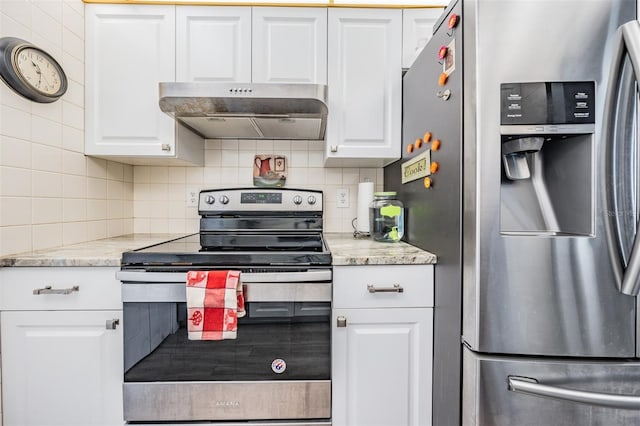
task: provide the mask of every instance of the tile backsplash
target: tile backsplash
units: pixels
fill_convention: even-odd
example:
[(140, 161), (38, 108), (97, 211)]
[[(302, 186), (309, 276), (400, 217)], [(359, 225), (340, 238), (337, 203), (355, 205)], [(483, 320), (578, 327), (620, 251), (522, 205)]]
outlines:
[[(134, 166), (134, 232), (198, 232), (199, 218), (196, 207), (187, 207), (187, 192), (193, 190), (253, 186), (253, 165), (255, 154), (285, 155), (287, 162), (287, 177), (285, 187), (323, 190), (325, 201), (325, 230), (329, 232), (353, 232), (352, 221), (356, 216), (357, 194), (358, 183), (367, 180), (375, 183), (376, 190), (383, 190), (383, 168), (323, 168), (324, 141), (266, 141), (244, 140), (206, 140), (204, 167), (174, 167)], [(339, 189), (347, 189), (349, 193), (349, 207), (338, 207), (337, 194)]]
[(0, 255), (54, 247), (133, 232), (133, 166), (85, 157), (84, 153), (84, 3), (80, 0), (0, 0), (0, 37), (7, 36), (22, 38), (48, 51), (65, 69), (69, 84), (67, 92), (59, 101), (48, 104), (35, 103), (21, 97), (0, 81)]

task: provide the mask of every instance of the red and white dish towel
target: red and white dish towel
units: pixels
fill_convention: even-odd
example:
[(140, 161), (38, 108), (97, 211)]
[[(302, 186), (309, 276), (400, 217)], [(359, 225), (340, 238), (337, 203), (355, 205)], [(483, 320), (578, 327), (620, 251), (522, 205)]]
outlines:
[(189, 340), (212, 340), (233, 339), (237, 338), (237, 318), (242, 317), (246, 314), (244, 307), (244, 299), (240, 275), (240, 271), (228, 270), (220, 271), (191, 271), (187, 272), (186, 288), (187, 304), (188, 336)]

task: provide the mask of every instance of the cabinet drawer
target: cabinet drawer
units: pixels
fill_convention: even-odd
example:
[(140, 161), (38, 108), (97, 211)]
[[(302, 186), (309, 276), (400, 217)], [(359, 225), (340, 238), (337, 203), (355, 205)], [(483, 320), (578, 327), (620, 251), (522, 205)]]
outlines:
[(334, 266), (333, 296), (333, 308), (341, 308), (433, 307), (433, 265), (367, 265), (365, 266)]
[[(103, 309), (118, 310), (122, 309), (120, 282), (114, 277), (118, 267), (8, 267), (0, 269), (0, 310), (76, 310)], [(40, 290), (40, 294), (34, 294), (35, 290)]]

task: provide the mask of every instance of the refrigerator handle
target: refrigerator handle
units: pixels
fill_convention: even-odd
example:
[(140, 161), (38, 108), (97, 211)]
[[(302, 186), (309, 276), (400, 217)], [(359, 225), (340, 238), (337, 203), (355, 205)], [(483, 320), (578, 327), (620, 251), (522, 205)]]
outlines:
[(511, 391), (530, 395), (555, 399), (598, 406), (603, 407), (619, 409), (640, 410), (640, 396), (630, 395), (621, 395), (578, 390), (541, 384), (535, 379), (524, 377), (508, 376), (508, 389)]
[(622, 82), (622, 72), (625, 55), (628, 55), (632, 65), (635, 80), (640, 82), (640, 22), (635, 20), (622, 25), (616, 32), (612, 63), (605, 100), (605, 107), (603, 116), (602, 137), (604, 148), (603, 163), (604, 179), (602, 179), (603, 208), (606, 238), (609, 257), (614, 271), (617, 287), (620, 292), (632, 296), (636, 296), (640, 290), (640, 243), (636, 234), (629, 257), (628, 263), (624, 270), (622, 250), (620, 210), (618, 206), (621, 195), (617, 193), (618, 183), (621, 179), (630, 178), (618, 176), (620, 169), (616, 163), (617, 157), (615, 153), (616, 124), (618, 99)]

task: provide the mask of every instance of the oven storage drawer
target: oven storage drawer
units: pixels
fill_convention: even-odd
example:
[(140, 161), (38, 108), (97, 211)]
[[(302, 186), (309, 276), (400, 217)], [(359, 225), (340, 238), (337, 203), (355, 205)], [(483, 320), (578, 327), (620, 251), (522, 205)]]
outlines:
[(434, 290), (433, 265), (357, 265), (355, 266), (342, 266), (334, 268), (333, 301), (333, 308), (392, 308), (433, 307)]
[[(275, 381), (253, 382), (176, 382), (124, 383), (125, 421), (223, 420), (258, 419), (280, 420), (289, 419), (323, 419), (331, 417), (331, 380), (320, 380), (316, 381)], [(151, 399), (154, 403), (148, 404)]]
[(10, 310), (122, 310), (121, 285), (114, 275), (119, 268), (111, 267), (12, 267), (2, 269), (2, 286), (0, 286), (0, 309), (5, 311)]

